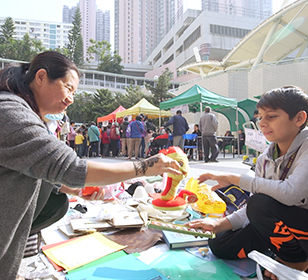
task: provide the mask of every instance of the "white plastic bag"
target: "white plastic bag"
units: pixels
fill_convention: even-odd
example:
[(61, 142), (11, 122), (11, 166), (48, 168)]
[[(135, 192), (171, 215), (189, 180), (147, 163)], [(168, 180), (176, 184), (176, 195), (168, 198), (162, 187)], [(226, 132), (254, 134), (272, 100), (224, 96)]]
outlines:
[(257, 277), (259, 280), (263, 280), (263, 276), (261, 271), (260, 266), (264, 267), (267, 270), (275, 275), (276, 275), (279, 280), (307, 280), (308, 278), (308, 274), (302, 271), (297, 270), (286, 266), (259, 252), (254, 250), (248, 254), (248, 257), (257, 262), (256, 273), (257, 271)]

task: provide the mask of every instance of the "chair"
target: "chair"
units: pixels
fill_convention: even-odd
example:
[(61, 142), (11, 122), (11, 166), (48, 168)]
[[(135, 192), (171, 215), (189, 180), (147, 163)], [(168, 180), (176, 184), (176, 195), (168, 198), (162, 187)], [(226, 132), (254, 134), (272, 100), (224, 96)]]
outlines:
[[(198, 135), (196, 134), (185, 134), (183, 135), (184, 145), (184, 150), (185, 148), (190, 149), (194, 149), (193, 152), (193, 153), (196, 152), (197, 154), (197, 159), (198, 157), (197, 147), (198, 141), (197, 142)], [(189, 143), (193, 143), (195, 144), (185, 145), (185, 140), (192, 141)]]

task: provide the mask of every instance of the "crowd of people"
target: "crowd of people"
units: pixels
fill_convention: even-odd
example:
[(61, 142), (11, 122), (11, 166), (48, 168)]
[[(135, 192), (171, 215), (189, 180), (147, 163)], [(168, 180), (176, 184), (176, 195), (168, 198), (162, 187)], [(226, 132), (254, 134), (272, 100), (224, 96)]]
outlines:
[[(167, 135), (171, 137), (168, 146), (172, 145), (172, 134), (170, 129), (163, 127), (159, 128), (154, 125), (152, 119), (148, 119), (146, 115), (142, 114), (136, 116), (136, 118), (129, 122), (128, 117), (124, 117), (123, 122), (119, 123), (115, 121), (109, 123), (105, 126), (92, 122), (88, 128), (85, 124), (77, 127), (75, 121), (67, 119), (70, 124), (67, 132), (62, 140), (75, 151), (80, 158), (103, 157), (113, 157), (117, 158), (119, 156), (127, 157), (131, 160), (133, 156), (136, 160), (147, 157), (149, 154), (148, 152), (152, 142), (157, 138)], [(58, 130), (61, 131), (61, 125)]]
[[(193, 158), (193, 148), (184, 149), (184, 145), (193, 146), (197, 146), (198, 159), (207, 162), (218, 162), (217, 158), (220, 152), (230, 145), (234, 147), (235, 153), (242, 154), (245, 143), (245, 134), (243, 129), (239, 129), (237, 136), (240, 141), (235, 141), (236, 139), (230, 130), (227, 130), (224, 136), (218, 142), (216, 134), (219, 122), (216, 116), (211, 112), (211, 108), (208, 105), (200, 119), (199, 124), (195, 124), (192, 134), (197, 134), (198, 138), (194, 140), (184, 140), (183, 135), (187, 133), (189, 129), (188, 121), (182, 115), (182, 111), (178, 110), (175, 115), (166, 122), (162, 127), (158, 128), (153, 124), (153, 121), (143, 114), (137, 115), (132, 121), (128, 121), (128, 117), (124, 117), (123, 121), (120, 124), (116, 121), (111, 122), (106, 126), (92, 122), (89, 128), (83, 124), (76, 128), (74, 120), (70, 122), (69, 130), (66, 136), (68, 145), (74, 149), (80, 158), (87, 157), (116, 157), (121, 156), (126, 157), (130, 160), (134, 157), (136, 161), (152, 154), (151, 150), (149, 154), (149, 148), (157, 146), (167, 147), (171, 145), (178, 146), (184, 150), (190, 160)], [(258, 110), (254, 110), (254, 115), (251, 121), (256, 125), (258, 118)], [(166, 143), (161, 141), (154, 141), (163, 138), (167, 138), (170, 140), (165, 144), (159, 145), (156, 143)], [(173, 127), (173, 134), (169, 127), (169, 126)]]

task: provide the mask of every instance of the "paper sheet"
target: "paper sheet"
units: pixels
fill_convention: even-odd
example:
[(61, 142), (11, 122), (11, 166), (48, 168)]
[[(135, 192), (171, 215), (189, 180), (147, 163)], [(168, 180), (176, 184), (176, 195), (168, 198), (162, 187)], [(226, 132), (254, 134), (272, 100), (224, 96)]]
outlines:
[(77, 238), (71, 241), (44, 251), (47, 257), (49, 258), (57, 264), (61, 266), (66, 270), (71, 270), (98, 259), (111, 253), (125, 248), (125, 246), (120, 245), (108, 239), (99, 233), (94, 233), (83, 237)]
[(169, 250), (156, 260), (149, 265), (154, 268), (163, 274), (171, 279), (190, 279), (199, 280), (204, 279), (213, 280), (217, 279), (222, 280), (240, 280), (241, 278), (237, 275), (221, 260), (217, 260), (209, 262), (206, 262), (183, 250)]
[(141, 261), (137, 259), (132, 255), (127, 255), (107, 262), (91, 268), (81, 270), (75, 273), (70, 273), (67, 277), (66, 275), (67, 280), (93, 280), (97, 279), (104, 280), (111, 280), (109, 279), (118, 280), (168, 280), (165, 276), (156, 270), (145, 264)]

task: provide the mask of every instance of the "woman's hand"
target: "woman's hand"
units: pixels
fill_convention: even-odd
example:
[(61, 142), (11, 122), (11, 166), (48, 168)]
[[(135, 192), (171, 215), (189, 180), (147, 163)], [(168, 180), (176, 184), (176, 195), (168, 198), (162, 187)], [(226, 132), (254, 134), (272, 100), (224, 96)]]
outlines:
[(69, 194), (74, 196), (78, 196), (84, 199), (85, 200), (91, 200), (89, 201), (96, 200), (104, 200), (105, 192), (104, 187), (99, 187), (99, 190), (94, 192), (90, 195), (88, 195), (84, 196), (82, 193), (82, 188), (71, 188), (65, 185), (62, 185), (59, 192)]
[(98, 191), (94, 191), (91, 195), (86, 195), (86, 196), (82, 194), (82, 189), (78, 189), (80, 190), (78, 194), (78, 196), (84, 199), (85, 200), (93, 201), (94, 200), (104, 200), (105, 192), (104, 188), (100, 186)]
[(171, 173), (177, 175), (181, 175), (181, 172), (177, 170), (180, 168), (178, 162), (160, 153), (156, 155), (142, 161), (138, 161), (134, 162), (134, 166), (136, 174), (136, 176), (153, 176), (157, 175), (162, 174), (165, 172)]
[(201, 183), (207, 180), (213, 180), (217, 181), (218, 184), (212, 187), (213, 192), (214, 191), (221, 188), (231, 185), (239, 185), (240, 177), (242, 176), (235, 174), (216, 175), (209, 173), (205, 173), (201, 175), (200, 175), (198, 179), (198, 182)]

